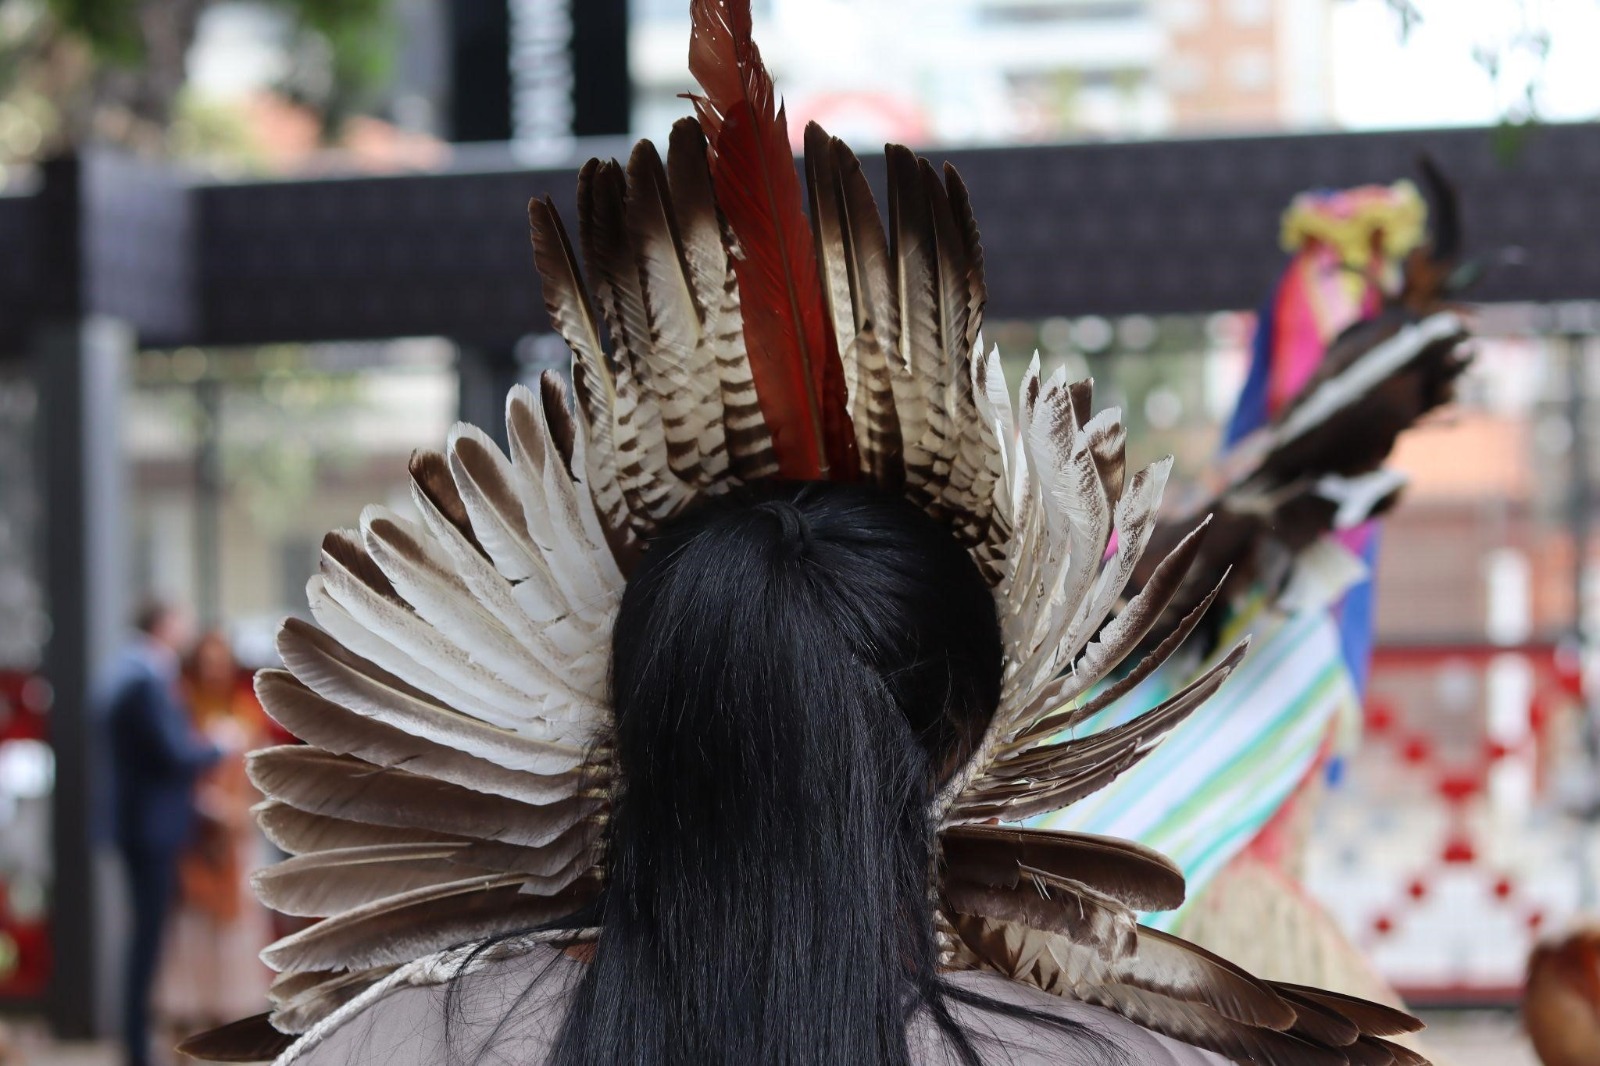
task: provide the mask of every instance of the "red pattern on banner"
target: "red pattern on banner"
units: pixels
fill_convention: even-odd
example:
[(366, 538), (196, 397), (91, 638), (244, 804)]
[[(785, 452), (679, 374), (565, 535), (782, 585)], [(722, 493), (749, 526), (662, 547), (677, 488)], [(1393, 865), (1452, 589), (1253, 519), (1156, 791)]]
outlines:
[[(34, 1000), (44, 995), (50, 976), (49, 930), (47, 921), (41, 919), (25, 921), (12, 912), (10, 885), (0, 879), (0, 1000)], [(48, 731), (49, 687), (39, 676), (14, 671), (0, 671), (0, 745), (16, 741), (46, 741)]]
[[(1437, 895), (1435, 881), (1444, 870), (1468, 871), (1481, 879), (1484, 894), (1492, 906), (1508, 909), (1528, 931), (1530, 945), (1548, 919), (1540, 905), (1520, 892), (1516, 872), (1489, 868), (1468, 811), (1472, 801), (1486, 793), (1491, 769), (1513, 757), (1533, 756), (1536, 780), (1544, 777), (1542, 764), (1553, 707), (1571, 703), (1574, 693), (1573, 681), (1554, 648), (1455, 647), (1451, 648), (1380, 648), (1375, 651), (1371, 684), (1364, 712), (1365, 743), (1369, 750), (1386, 751), (1425, 785), (1446, 813), (1446, 825), (1432, 860), (1395, 885), (1391, 899), (1372, 912), (1366, 924), (1369, 947), (1396, 934), (1412, 911), (1430, 905)], [(1424, 722), (1409, 721), (1404, 701), (1395, 690), (1419, 675), (1441, 677), (1448, 671), (1469, 668), (1475, 680), (1483, 678), (1493, 658), (1509, 654), (1521, 656), (1532, 665), (1536, 684), (1527, 709), (1529, 733), (1523, 742), (1511, 745), (1486, 735), (1468, 745), (1469, 755), (1463, 760), (1459, 736), (1449, 736)], [(1484, 989), (1461, 986), (1448, 989), (1400, 989), (1415, 1001), (1494, 999), (1513, 993), (1511, 989)]]

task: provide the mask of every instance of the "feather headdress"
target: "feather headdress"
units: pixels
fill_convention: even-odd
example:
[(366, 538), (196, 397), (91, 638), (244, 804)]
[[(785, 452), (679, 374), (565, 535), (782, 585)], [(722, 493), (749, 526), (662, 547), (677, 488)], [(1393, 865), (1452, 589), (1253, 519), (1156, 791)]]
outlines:
[(937, 795), (939, 924), (948, 968), (983, 968), (1121, 1013), (1148, 1027), (1241, 1061), (1265, 1063), (1411, 1063), (1415, 1057), (1383, 1039), (1417, 1027), (1410, 1017), (1376, 1005), (1260, 980), (1185, 942), (1139, 926), (1135, 913), (1181, 902), (1183, 877), (1163, 856), (1125, 840), (989, 825), (1069, 805), (1127, 770), (1219, 687), (1246, 651), (1239, 646), (1157, 708), (1116, 729), (1077, 738), (1071, 728), (1129, 690), (1173, 652), (1210, 602), (1204, 596), (1156, 647), (1107, 686), (1102, 684), (1165, 613), (1197, 554), (1204, 522), (1176, 542), (1129, 598), (1124, 594), (1154, 527), (1169, 460), (1129, 474), (1117, 411), (1094, 412), (1090, 385), (1029, 367), (1014, 397), (978, 335), (986, 297), (978, 232), (961, 178), (891, 145), (887, 226), (852, 151), (814, 125), (806, 130), (807, 212), (775, 90), (752, 40), (746, 1), (694, 0), (691, 67), (704, 90), (672, 132), (667, 159), (642, 142), (626, 164), (592, 161), (579, 173), (577, 245), (547, 199), (529, 207), (535, 260), (552, 324), (572, 349), (574, 404), (555, 375), (507, 400), (508, 457), (472, 426), (457, 425), (442, 453), (417, 453), (410, 469), (420, 523), (371, 507), (356, 530), (330, 534), (307, 594), (320, 628), (290, 620), (279, 635), (285, 669), (262, 672), (256, 686), (269, 713), (307, 744), (259, 751), (250, 760), (263, 831), (293, 857), (256, 878), (268, 907), (318, 920), (267, 948), (273, 1011), (190, 1042), (191, 1053), (219, 1060), (292, 1059), (299, 1034), (326, 1031), (392, 987), (448, 978), (453, 946), (571, 914), (595, 897), (612, 770), (604, 745), (609, 635), (625, 580), (651, 533), (700, 494), (765, 477), (861, 479), (906, 496), (949, 526), (995, 588), (1006, 659), (1002, 703), (973, 754)]

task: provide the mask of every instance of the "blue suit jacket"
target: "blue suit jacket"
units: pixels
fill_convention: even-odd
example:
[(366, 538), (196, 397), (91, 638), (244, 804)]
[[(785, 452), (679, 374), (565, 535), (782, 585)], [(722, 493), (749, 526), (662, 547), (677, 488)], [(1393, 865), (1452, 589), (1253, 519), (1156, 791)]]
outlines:
[(147, 648), (133, 646), (119, 656), (104, 693), (102, 708), (110, 758), (110, 820), (115, 842), (121, 847), (143, 850), (177, 850), (190, 838), (195, 822), (193, 795), (196, 776), (220, 758), (221, 750), (197, 736), (176, 689), (176, 679)]

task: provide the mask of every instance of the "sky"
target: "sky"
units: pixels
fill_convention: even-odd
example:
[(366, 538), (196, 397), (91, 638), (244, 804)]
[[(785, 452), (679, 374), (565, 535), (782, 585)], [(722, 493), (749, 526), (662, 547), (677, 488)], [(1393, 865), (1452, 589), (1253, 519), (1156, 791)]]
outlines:
[(1551, 46), (1539, 78), (1538, 114), (1547, 121), (1600, 119), (1600, 0), (1414, 0), (1423, 19), (1402, 42), (1395, 15), (1382, 0), (1341, 0), (1334, 8), (1334, 113), (1339, 125), (1355, 129), (1370, 129), (1493, 124), (1518, 105), (1537, 64), (1522, 49), (1511, 52), (1498, 85), (1472, 56), (1482, 46), (1511, 40), (1524, 25), (1548, 31)]

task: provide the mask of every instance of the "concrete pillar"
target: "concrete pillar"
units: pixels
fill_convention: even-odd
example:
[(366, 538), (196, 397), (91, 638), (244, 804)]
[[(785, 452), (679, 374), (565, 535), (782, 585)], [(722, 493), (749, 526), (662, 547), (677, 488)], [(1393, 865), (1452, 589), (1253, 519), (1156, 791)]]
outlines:
[(32, 349), (39, 393), (38, 448), (44, 509), (42, 554), (51, 631), (43, 652), (43, 672), (52, 689), (51, 736), (56, 762), (52, 833), (54, 850), (52, 911), (53, 977), (47, 1010), (56, 1033), (65, 1038), (86, 1038), (105, 1032), (113, 1015), (119, 938), (95, 831), (100, 821), (105, 759), (92, 715), (94, 681), (122, 638), (127, 623), (126, 536), (120, 414), (134, 338), (131, 329), (116, 320), (94, 317), (38, 328)]
[(508, 391), (522, 379), (522, 369), (514, 346), (478, 346), (462, 344), (458, 348), (457, 366), (458, 382), (458, 418), (479, 427), (502, 447), (506, 448), (505, 404)]

